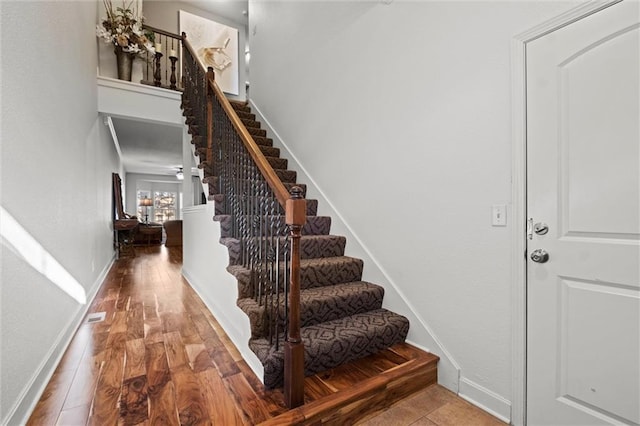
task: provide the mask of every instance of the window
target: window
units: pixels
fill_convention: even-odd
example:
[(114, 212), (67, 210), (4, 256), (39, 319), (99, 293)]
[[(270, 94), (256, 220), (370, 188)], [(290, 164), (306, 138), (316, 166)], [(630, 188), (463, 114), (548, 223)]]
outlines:
[(162, 223), (168, 220), (176, 219), (176, 204), (177, 192), (172, 192), (154, 191), (154, 222)]

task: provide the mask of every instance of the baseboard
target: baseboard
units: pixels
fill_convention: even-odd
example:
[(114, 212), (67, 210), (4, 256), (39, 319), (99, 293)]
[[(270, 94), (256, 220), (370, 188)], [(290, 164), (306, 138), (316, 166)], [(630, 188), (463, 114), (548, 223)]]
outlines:
[(459, 391), (458, 395), (469, 402), (505, 422), (510, 424), (511, 416), (511, 402), (497, 394), (462, 376), (459, 383)]
[(26, 424), (30, 416), (41, 397), (76, 332), (81, 325), (86, 314), (104, 281), (115, 260), (115, 252), (111, 259), (96, 278), (87, 295), (87, 304), (79, 306), (75, 313), (68, 322), (66, 327), (60, 332), (53, 345), (23, 391), (10, 412), (5, 419), (3, 426), (8, 425), (22, 425)]

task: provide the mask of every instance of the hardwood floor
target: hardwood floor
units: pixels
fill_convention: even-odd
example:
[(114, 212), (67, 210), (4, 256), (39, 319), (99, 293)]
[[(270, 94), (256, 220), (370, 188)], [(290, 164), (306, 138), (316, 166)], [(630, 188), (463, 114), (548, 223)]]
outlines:
[[(178, 425), (211, 424), (220, 425), (313, 423), (350, 424), (369, 416), (364, 424), (385, 424), (410, 425), (409, 420), (431, 425), (468, 424), (503, 424), (437, 385), (427, 386), (435, 381), (435, 364), (438, 358), (405, 344), (399, 345), (368, 358), (307, 378), (305, 385), (305, 406), (287, 411), (281, 390), (266, 390), (248, 366), (209, 310), (181, 276), (182, 258), (180, 248), (152, 247), (136, 247), (136, 257), (117, 259), (87, 314), (105, 312), (105, 321), (82, 323), (32, 414), (27, 425)], [(429, 413), (412, 411), (410, 416), (404, 416), (402, 401), (384, 412), (384, 407), (411, 394), (416, 398), (428, 398)], [(427, 390), (413, 394), (422, 387)]]

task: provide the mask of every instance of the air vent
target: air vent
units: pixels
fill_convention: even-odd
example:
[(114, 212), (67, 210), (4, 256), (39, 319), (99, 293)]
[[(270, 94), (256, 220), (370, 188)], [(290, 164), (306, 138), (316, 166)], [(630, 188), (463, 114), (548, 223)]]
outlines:
[(92, 313), (87, 315), (86, 323), (90, 323), (88, 324), (94, 323), (101, 322), (105, 320), (106, 312), (99, 312), (95, 313)]

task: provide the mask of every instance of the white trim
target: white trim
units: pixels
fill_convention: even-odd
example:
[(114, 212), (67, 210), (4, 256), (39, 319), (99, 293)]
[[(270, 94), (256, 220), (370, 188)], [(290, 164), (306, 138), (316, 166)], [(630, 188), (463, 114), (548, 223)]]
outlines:
[(3, 425), (22, 425), (26, 424), (41, 397), (77, 331), (83, 323), (84, 318), (95, 298), (115, 260), (115, 252), (111, 259), (99, 274), (92, 286), (85, 305), (80, 305), (74, 315), (58, 335), (54, 343), (47, 353), (29, 381), (23, 389), (16, 402), (5, 418)]
[[(323, 191), (294, 154), (292, 152), (282, 138), (262, 113), (260, 109), (253, 100), (250, 100), (251, 108), (258, 118), (265, 126), (276, 141), (286, 150), (289, 161), (290, 168), (294, 165), (301, 171), (308, 182), (319, 194), (335, 215), (336, 219), (341, 222), (369, 258), (402, 300), (423, 328), (433, 341), (436, 347), (435, 350), (440, 356), (438, 380), (442, 385), (457, 393), (459, 388), (459, 377), (461, 369), (459, 365), (424, 319), (417, 311), (413, 305), (390, 276), (382, 265), (374, 256), (369, 249), (359, 237)], [(410, 343), (415, 346), (421, 347), (415, 343)], [(301, 177), (300, 172), (297, 176)]]
[(127, 81), (101, 76), (97, 76), (97, 85), (100, 86), (116, 89), (153, 96), (175, 100), (181, 100), (182, 92), (158, 87), (135, 83)]
[(184, 126), (184, 118), (180, 110), (181, 92), (173, 91), (167, 89), (97, 76), (97, 102), (98, 112), (111, 117), (180, 127)]
[(121, 163), (123, 159), (123, 157), (121, 149), (119, 142), (113, 123), (111, 116), (107, 115), (105, 119), (105, 123), (109, 129), (111, 135), (119, 158)]
[(511, 416), (511, 405), (510, 401), (482, 386), (464, 377), (461, 377), (460, 384), (459, 396), (467, 401), (505, 422), (509, 423)]
[(527, 279), (525, 252), (526, 244), (526, 134), (526, 45), (530, 42), (619, 2), (623, 0), (593, 0), (568, 11), (514, 37), (511, 44), (512, 118), (512, 197), (513, 201), (512, 256), (512, 371), (511, 422), (515, 425), (526, 425), (526, 339), (527, 317), (526, 289)]
[(512, 42), (512, 65), (511, 69), (512, 91), (512, 136), (513, 140), (512, 155), (512, 261), (511, 271), (513, 284), (512, 295), (512, 367), (511, 424), (516, 425), (526, 425), (526, 263), (525, 259), (526, 241), (526, 101), (526, 83), (525, 42), (514, 38)]

